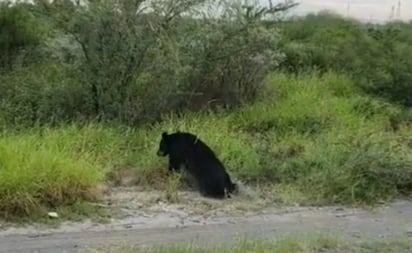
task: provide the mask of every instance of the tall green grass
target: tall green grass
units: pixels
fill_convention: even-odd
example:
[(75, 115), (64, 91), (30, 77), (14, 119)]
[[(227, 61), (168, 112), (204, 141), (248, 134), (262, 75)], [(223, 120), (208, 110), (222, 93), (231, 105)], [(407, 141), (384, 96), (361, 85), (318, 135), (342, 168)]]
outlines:
[(49, 208), (51, 209), (76, 203), (83, 200), (95, 200), (98, 194), (97, 188), (104, 178), (104, 174), (122, 158), (115, 155), (120, 153), (121, 148), (125, 149), (124, 141), (113, 129), (90, 125), (85, 127), (68, 126), (56, 129), (45, 128), (33, 130), (15, 135), (3, 135), (0, 139), (0, 214), (5, 217), (13, 215), (29, 215), (39, 209)]
[[(255, 142), (259, 142), (261, 167), (259, 176), (290, 186), (305, 193), (308, 201), (312, 203), (371, 203), (397, 195), (411, 190), (412, 174), (412, 159), (410, 145), (406, 139), (400, 137), (400, 131), (396, 132), (391, 127), (391, 119), (401, 112), (401, 109), (391, 104), (364, 96), (358, 92), (350, 79), (330, 72), (321, 77), (313, 75), (294, 77), (283, 75), (275, 75), (271, 77), (274, 95), (272, 100), (250, 106), (233, 116), (240, 130), (254, 136), (259, 133)], [(404, 125), (403, 129), (410, 129), (410, 126)]]
[(102, 172), (92, 161), (87, 159), (87, 154), (77, 158), (68, 152), (62, 149), (54, 149), (47, 146), (47, 144), (39, 142), (39, 136), (27, 135), (11, 138), (2, 138), (0, 141), (0, 214), (6, 216), (17, 214), (28, 214), (32, 211), (43, 206), (52, 207), (71, 204), (81, 199), (90, 200), (94, 198), (92, 189), (101, 180)]
[[(193, 113), (178, 117), (170, 115), (157, 125), (137, 128), (117, 127), (92, 124), (83, 126), (69, 125), (56, 128), (36, 128), (23, 132), (12, 134), (6, 131), (0, 136), (0, 216), (19, 213), (28, 214), (36, 208), (53, 207), (72, 204), (79, 200), (92, 200), (96, 198), (98, 186), (106, 181), (116, 181), (125, 169), (130, 171), (136, 185), (167, 190), (167, 159), (158, 157), (156, 152), (162, 131), (188, 131), (194, 133), (212, 147), (223, 161), (235, 181), (241, 180), (248, 184), (262, 183), (268, 185), (275, 185), (277, 189), (295, 192), (301, 201), (313, 204), (344, 203), (358, 204), (363, 203), (373, 203), (410, 192), (412, 188), (412, 128), (408, 122), (402, 120), (402, 108), (364, 95), (357, 91), (352, 81), (346, 77), (332, 73), (322, 75), (310, 74), (296, 77), (282, 74), (274, 74), (268, 78), (270, 88), (261, 100), (236, 111), (221, 113)], [(393, 119), (397, 119), (395, 128)]]

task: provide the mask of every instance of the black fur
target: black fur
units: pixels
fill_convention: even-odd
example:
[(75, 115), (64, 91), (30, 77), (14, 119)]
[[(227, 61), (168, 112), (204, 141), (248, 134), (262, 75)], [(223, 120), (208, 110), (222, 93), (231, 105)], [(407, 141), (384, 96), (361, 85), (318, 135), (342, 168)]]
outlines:
[(237, 185), (231, 181), (230, 177), (221, 161), (217, 158), (214, 152), (202, 141), (192, 134), (181, 132), (177, 132), (169, 135), (167, 132), (163, 132), (157, 153), (160, 156), (169, 156), (169, 171), (179, 172), (182, 165), (197, 179), (201, 194), (205, 196), (219, 198), (230, 197), (230, 194), (237, 191)]

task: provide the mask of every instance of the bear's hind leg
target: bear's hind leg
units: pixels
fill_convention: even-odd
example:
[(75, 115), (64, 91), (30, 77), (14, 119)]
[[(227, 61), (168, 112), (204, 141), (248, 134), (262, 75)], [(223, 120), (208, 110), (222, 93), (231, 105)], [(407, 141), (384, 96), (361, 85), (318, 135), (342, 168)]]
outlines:
[(225, 188), (223, 182), (219, 183), (213, 182), (206, 183), (208, 182), (201, 182), (203, 183), (199, 183), (200, 191), (201, 195), (202, 195), (205, 197), (209, 197), (221, 199), (225, 198), (227, 194), (226, 193)]

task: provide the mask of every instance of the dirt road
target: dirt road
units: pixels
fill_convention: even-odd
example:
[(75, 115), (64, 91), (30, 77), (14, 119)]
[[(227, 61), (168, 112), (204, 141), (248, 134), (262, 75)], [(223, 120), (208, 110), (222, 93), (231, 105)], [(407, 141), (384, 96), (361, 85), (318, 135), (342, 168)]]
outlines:
[(126, 198), (118, 203), (122, 216), (115, 217), (109, 224), (97, 224), (90, 221), (79, 223), (65, 223), (56, 229), (32, 227), (16, 228), (8, 228), (0, 231), (0, 252), (20, 253), (25, 252), (64, 252), (68, 253), (77, 252), (83, 252), (91, 247), (101, 247), (105, 245), (124, 243), (143, 245), (149, 245), (157, 243), (176, 243), (191, 242), (199, 244), (220, 243), (227, 242), (234, 239), (249, 238), (273, 238), (290, 235), (315, 235), (319, 233), (335, 234), (341, 237), (360, 240), (412, 236), (412, 201), (400, 200), (371, 211), (338, 207), (312, 208), (287, 207), (279, 208), (267, 208), (260, 212), (244, 210), (235, 212), (221, 207), (225, 205), (233, 205), (220, 202), (218, 207), (214, 207), (204, 212), (194, 208), (188, 208), (184, 204), (178, 205), (169, 205), (160, 202), (149, 208), (141, 208), (141, 205)]

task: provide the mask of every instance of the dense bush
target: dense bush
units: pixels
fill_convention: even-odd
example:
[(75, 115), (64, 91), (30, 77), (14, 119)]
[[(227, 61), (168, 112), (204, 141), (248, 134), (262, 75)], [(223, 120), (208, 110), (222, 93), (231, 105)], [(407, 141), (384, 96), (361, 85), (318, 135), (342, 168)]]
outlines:
[(0, 3), (0, 74), (23, 65), (27, 62), (27, 55), (29, 55), (34, 48), (40, 44), (45, 32), (44, 27), (42, 27), (38, 19), (33, 13), (30, 5), (26, 4), (20, 4), (12, 6), (6, 1)]
[(286, 54), (286, 59), (282, 65), (283, 69), (296, 73), (304, 71), (318, 70), (323, 72), (331, 70), (345, 73), (353, 77), (357, 84), (368, 92), (408, 106), (412, 106), (412, 77), (410, 69), (412, 69), (412, 40), (411, 35), (412, 23), (405, 23), (395, 22), (382, 25), (363, 24), (354, 20), (348, 20), (328, 12), (324, 12), (317, 15), (312, 14), (302, 18), (297, 18), (284, 23), (282, 27), (283, 38), (281, 44)]
[[(158, 120), (162, 113), (176, 111), (235, 107), (254, 99), (261, 90), (267, 73), (277, 66), (282, 56), (277, 48), (278, 37), (274, 25), (263, 24), (262, 20), (288, 8), (291, 4), (283, 4), (270, 8), (256, 6), (242, 7), (240, 1), (155, 1), (125, 0), (117, 2), (109, 1), (90, 1), (86, 7), (69, 0), (57, 1), (37, 1), (31, 13), (53, 31), (48, 33), (49, 37), (36, 48), (37, 56), (41, 56), (34, 66), (29, 66), (25, 69), (6, 73), (2, 78), (2, 88), (15, 91), (15, 82), (21, 83), (18, 93), (26, 94), (16, 99), (16, 92), (3, 94), (1, 108), (11, 123), (20, 123), (23, 116), (25, 124), (59, 122), (68, 120), (95, 119), (133, 124)], [(212, 3), (220, 12), (202, 7)], [(15, 110), (24, 110), (23, 115), (18, 115)], [(56, 79), (54, 73), (57, 68), (59, 75)], [(36, 72), (40, 65), (41, 71)], [(11, 7), (2, 7), (6, 10)]]
[(11, 125), (15, 127), (20, 126), (31, 126), (37, 122), (46, 122), (50, 124), (58, 124), (74, 120), (81, 122), (93, 116), (92, 106), (90, 102), (87, 98), (88, 94), (73, 76), (69, 75), (65, 68), (60, 65), (54, 64), (33, 64), (28, 67), (16, 70), (6, 75), (0, 76), (0, 109), (1, 107), (0, 115), (6, 126)]

